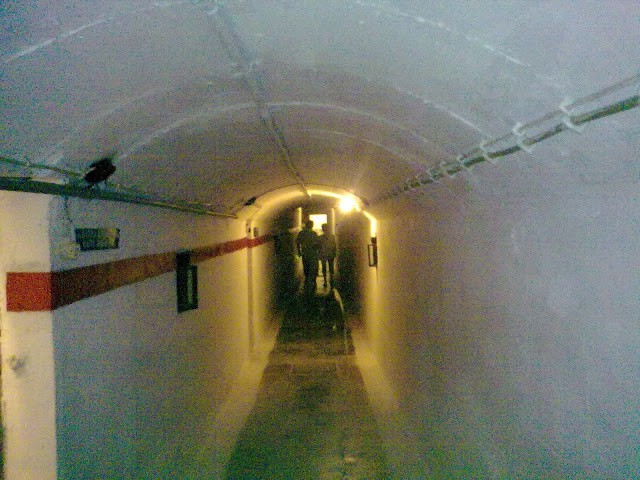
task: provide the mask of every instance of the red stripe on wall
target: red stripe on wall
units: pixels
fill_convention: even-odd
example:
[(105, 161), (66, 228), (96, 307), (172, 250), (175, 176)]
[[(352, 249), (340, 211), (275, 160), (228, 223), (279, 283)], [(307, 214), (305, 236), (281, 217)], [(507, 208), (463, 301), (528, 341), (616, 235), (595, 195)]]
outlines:
[(264, 244), (269, 242), (273, 240), (273, 235), (264, 235), (262, 236), (256, 237), (252, 239), (249, 239), (249, 247), (256, 247)]
[(98, 295), (117, 288), (173, 271), (176, 267), (175, 253), (160, 254), (140, 257), (57, 272), (53, 276), (54, 308), (58, 308), (86, 298)]
[(197, 263), (219, 256), (237, 251), (249, 247), (249, 238), (243, 238), (241, 239), (227, 242), (211, 246), (198, 248), (191, 251), (191, 263)]
[(264, 235), (252, 239), (248, 238), (244, 238), (215, 245), (206, 247), (198, 248), (191, 251), (191, 263), (197, 263), (203, 261), (222, 255), (230, 253), (247, 248), (252, 248), (269, 242), (273, 240), (273, 235)]
[(28, 311), (46, 311), (53, 310), (52, 273), (48, 272), (9, 272), (7, 275), (6, 293), (7, 303), (7, 310), (15, 312)]
[[(176, 253), (171, 252), (145, 256), (56, 272), (7, 272), (7, 310), (11, 312), (40, 311), (48, 311), (134, 283), (173, 271), (176, 267)], [(191, 251), (191, 263), (198, 263), (215, 257), (258, 246), (270, 241), (274, 238), (268, 234), (254, 239), (244, 238), (210, 246), (195, 249)]]

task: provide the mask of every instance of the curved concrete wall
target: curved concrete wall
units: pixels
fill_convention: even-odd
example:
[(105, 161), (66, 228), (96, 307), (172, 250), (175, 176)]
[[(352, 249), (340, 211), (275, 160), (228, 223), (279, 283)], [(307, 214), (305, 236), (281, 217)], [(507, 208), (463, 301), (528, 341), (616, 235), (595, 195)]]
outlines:
[[(366, 266), (367, 229), (355, 219), (342, 258), (345, 293), (361, 316), (362, 338), (388, 394), (393, 420), (386, 428), (404, 449), (391, 448), (399, 478), (438, 476), (634, 478), (638, 473), (638, 348), (638, 170), (638, 1), (548, 0), (544, 2), (452, 0), (448, 2), (370, 0), (249, 2), (59, 0), (9, 3), (0, 16), (2, 77), (0, 180), (4, 188), (58, 189), (85, 195), (81, 179), (96, 159), (112, 156), (117, 169), (108, 184), (143, 190), (155, 199), (212, 208), (223, 215), (260, 208), (258, 199), (315, 184), (364, 198), (379, 221), (379, 267)], [(195, 413), (219, 402), (249, 351), (269, 329), (264, 322), (271, 305), (273, 259), (270, 246), (250, 243), (244, 221), (211, 219), (100, 202), (54, 202), (48, 214), (49, 197), (0, 196), (1, 273), (35, 273), (44, 290), (56, 283), (50, 272), (166, 252), (161, 275), (49, 311), (15, 312), (2, 297), (3, 366), (15, 355), (29, 359), (21, 376), (3, 374), (9, 478), (50, 478), (56, 464), (53, 413), (28, 396), (32, 392), (53, 397), (54, 354), (61, 472), (95, 474), (102, 460), (116, 475), (166, 473), (169, 463), (161, 452), (186, 450), (194, 432), (184, 433), (184, 446), (177, 447), (171, 425), (184, 416), (184, 425), (194, 425)], [(200, 311), (175, 314), (171, 258), (177, 249), (208, 247), (199, 267), (204, 288)], [(70, 257), (70, 230), (76, 226), (120, 226), (123, 230), (122, 249)], [(450, 180), (437, 166), (488, 141), (493, 156), (536, 144), (532, 154), (514, 153), (493, 167), (487, 162)], [(435, 170), (442, 183), (388, 198), (427, 179)], [(90, 460), (85, 467), (73, 462), (75, 435)], [(143, 442), (160, 454), (140, 460), (135, 442)], [(168, 417), (138, 418), (148, 403)], [(193, 390), (195, 406), (186, 394), (166, 390), (177, 383)], [(120, 444), (109, 443), (106, 431), (130, 433)], [(591, 117), (580, 136), (568, 130)], [(121, 401), (121, 420), (108, 424)], [(106, 444), (94, 451), (92, 435)]]
[[(568, 190), (516, 196), (482, 188), (463, 176), (432, 187), (428, 196), (412, 193), (377, 207), (378, 268), (366, 265), (370, 223), (361, 215), (337, 217), (343, 269), (348, 251), (350, 284), (360, 324), (354, 323), (387, 391), (370, 383), (372, 400), (378, 404), (395, 478), (560, 478), (634, 478), (640, 468), (634, 445), (638, 445), (639, 337), (633, 323), (639, 316), (637, 266), (640, 252), (636, 245), (640, 199), (629, 181)], [(186, 475), (212, 467), (203, 456), (203, 446), (251, 349), (267, 335), (276, 275), (273, 244), (267, 243), (199, 262), (200, 309), (182, 314), (175, 313), (175, 273), (167, 273), (47, 312), (3, 312), (3, 358), (6, 365), (10, 352), (30, 360), (21, 377), (10, 371), (3, 376), (8, 431), (10, 478), (55, 478), (56, 458), (59, 478), (111, 475), (121, 478)], [(14, 258), (3, 258), (3, 271), (60, 269), (124, 257), (199, 247), (246, 236), (246, 224), (106, 203), (71, 201), (66, 209), (62, 200), (42, 196), (10, 195), (21, 200), (2, 224), (3, 246)], [(69, 220), (77, 226), (117, 226), (122, 228), (122, 250), (87, 253), (93, 258), (62, 259), (60, 245), (70, 234)], [(52, 378), (55, 357), (55, 414), (34, 404), (20, 403), (21, 413), (14, 410), (25, 387), (54, 397)], [(38, 424), (38, 441), (48, 453), (35, 462), (15, 433)], [(19, 218), (28, 218), (36, 225), (20, 226)], [(28, 332), (24, 343), (19, 342), (21, 328)], [(382, 392), (390, 397), (383, 401), (374, 397)]]
[[(183, 475), (197, 463), (198, 446), (206, 422), (223, 400), (249, 351), (247, 253), (242, 250), (198, 264), (199, 309), (177, 314), (174, 271), (64, 307), (54, 312), (54, 341), (56, 360), (57, 431), (59, 460), (58, 478), (166, 478)], [(74, 202), (68, 213), (75, 226), (120, 227), (122, 249), (84, 253), (75, 261), (58, 259), (58, 265), (88, 261), (92, 263), (199, 246), (245, 236), (244, 225), (121, 205)], [(60, 225), (68, 222), (68, 217), (55, 210)], [(54, 228), (54, 245), (60, 229)]]
[(365, 317), (371, 349), (398, 401), (399, 411), (389, 410), (386, 428), (393, 428), (392, 418), (406, 429), (396, 438), (405, 438), (405, 456), (395, 465), (399, 478), (421, 478), (417, 472), (428, 472), (437, 478), (634, 478), (640, 475), (639, 445), (640, 336), (634, 322), (640, 317), (638, 264), (640, 253), (637, 242), (640, 199), (631, 182), (611, 182), (574, 190), (562, 189), (512, 196), (507, 188), (490, 192), (469, 185), (469, 177), (434, 186), (424, 195), (410, 195), (380, 209), (377, 296), (366, 299), (372, 313)]
[[(3, 340), (3, 358), (6, 364), (11, 354), (25, 360), (25, 366), (3, 375), (7, 440), (7, 478), (181, 478), (221, 469), (205, 451), (228, 448), (215, 433), (216, 418), (240, 374), (272, 332), (274, 287), (272, 242), (267, 241), (198, 262), (199, 308), (178, 314), (176, 304), (176, 275), (174, 271), (153, 276), (150, 263), (147, 278), (49, 311), (8, 312), (3, 301)], [(49, 272), (49, 261), (56, 271), (186, 249), (196, 249), (241, 239), (247, 234), (244, 222), (172, 213), (128, 205), (12, 194), (14, 216), (5, 207), (1, 229), (4, 244), (3, 271)], [(116, 227), (121, 229), (121, 249), (70, 254), (74, 227)], [(143, 279), (147, 270), (143, 259), (136, 268), (141, 269)], [(88, 275), (80, 281), (91, 283), (97, 280)], [(40, 249), (45, 257), (38, 263), (36, 254)]]

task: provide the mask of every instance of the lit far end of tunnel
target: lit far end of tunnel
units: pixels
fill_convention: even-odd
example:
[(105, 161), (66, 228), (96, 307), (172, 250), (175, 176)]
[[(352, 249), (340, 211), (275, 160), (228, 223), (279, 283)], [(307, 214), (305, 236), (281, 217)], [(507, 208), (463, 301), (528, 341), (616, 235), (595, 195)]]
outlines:
[[(271, 191), (259, 196), (251, 205), (243, 207), (237, 214), (239, 219), (250, 222), (274, 215), (288, 207), (295, 207), (298, 202), (302, 203), (307, 198), (307, 194), (295, 185)], [(310, 197), (336, 198), (336, 209), (344, 214), (359, 213), (365, 216), (370, 221), (370, 235), (375, 238), (377, 231), (377, 219), (363, 208), (364, 203), (362, 199), (347, 191), (337, 188), (311, 185), (307, 188), (307, 192)]]

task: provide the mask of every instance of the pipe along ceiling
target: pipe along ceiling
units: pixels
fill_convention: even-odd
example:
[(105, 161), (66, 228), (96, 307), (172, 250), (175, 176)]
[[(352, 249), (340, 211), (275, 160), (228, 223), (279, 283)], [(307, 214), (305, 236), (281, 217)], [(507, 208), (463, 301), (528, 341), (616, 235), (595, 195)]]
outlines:
[[(348, 192), (371, 206), (455, 175), (482, 180), (492, 174), (489, 167), (475, 165), (509, 156), (549, 167), (549, 158), (561, 158), (562, 181), (579, 184), (583, 177), (623, 171), (631, 152), (638, 152), (640, 7), (636, 2), (611, 2), (606, 16), (592, 1), (501, 2), (499, 9), (481, 1), (423, 2), (348, 1), (266, 2), (238, 1), (95, 2), (65, 0), (37, 5), (16, 2), (2, 6), (2, 112), (0, 188), (130, 202), (234, 218), (248, 202), (274, 192), (296, 190), (307, 196), (312, 188)], [(94, 185), (86, 179), (96, 160), (110, 158), (116, 172)], [(557, 177), (558, 160), (544, 176)]]

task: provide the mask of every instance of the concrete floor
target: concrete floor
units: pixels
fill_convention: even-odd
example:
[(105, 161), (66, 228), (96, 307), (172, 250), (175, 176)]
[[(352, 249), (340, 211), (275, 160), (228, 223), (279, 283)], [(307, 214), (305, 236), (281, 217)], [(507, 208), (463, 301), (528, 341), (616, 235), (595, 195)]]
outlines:
[(296, 297), (287, 308), (277, 340), (264, 373), (254, 407), (238, 437), (237, 443), (227, 468), (226, 478), (235, 480), (260, 479), (378, 479), (389, 478), (381, 440), (372, 410), (369, 405), (363, 381), (355, 362), (354, 351), (349, 329), (344, 327), (339, 298), (329, 290), (320, 286), (316, 295)]

